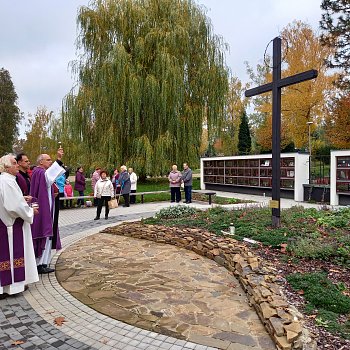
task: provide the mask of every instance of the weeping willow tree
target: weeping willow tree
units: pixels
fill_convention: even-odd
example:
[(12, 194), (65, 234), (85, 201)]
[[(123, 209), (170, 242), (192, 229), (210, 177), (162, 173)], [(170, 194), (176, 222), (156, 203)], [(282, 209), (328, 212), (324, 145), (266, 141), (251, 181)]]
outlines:
[(164, 174), (172, 163), (188, 162), (192, 166), (198, 165), (203, 123), (207, 127), (210, 138), (219, 133), (224, 116), (225, 98), (228, 87), (228, 73), (224, 58), (226, 47), (221, 38), (213, 33), (212, 26), (203, 9), (190, 0), (93, 0), (88, 7), (81, 7), (78, 16), (80, 34), (77, 41), (81, 56), (72, 66), (77, 78), (77, 86), (65, 97), (63, 111), (63, 126), (77, 142), (90, 165), (110, 166), (125, 163), (134, 167), (139, 174)]

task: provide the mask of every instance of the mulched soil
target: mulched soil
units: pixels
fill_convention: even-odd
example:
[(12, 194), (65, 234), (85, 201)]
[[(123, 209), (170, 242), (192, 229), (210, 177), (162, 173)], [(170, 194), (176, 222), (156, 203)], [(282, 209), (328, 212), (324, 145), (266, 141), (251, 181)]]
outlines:
[[(264, 247), (255, 248), (249, 247), (252, 251), (274, 267), (282, 277), (296, 272), (303, 273), (309, 273), (321, 271), (324, 271), (328, 273), (328, 278), (332, 280), (335, 283), (342, 282), (346, 285), (347, 289), (346, 293), (350, 296), (350, 276), (349, 269), (332, 263), (328, 261), (299, 259), (297, 264), (293, 263), (293, 258), (286, 262), (281, 261), (281, 258), (284, 254), (277, 250)], [(306, 325), (310, 331), (318, 337), (318, 350), (350, 350), (350, 340), (345, 340), (340, 337), (330, 333), (324, 327), (316, 326), (314, 318), (304, 313)], [(289, 302), (293, 305), (302, 313), (305, 302), (303, 297), (298, 292), (293, 290), (290, 285), (286, 281), (284, 288), (284, 292)]]

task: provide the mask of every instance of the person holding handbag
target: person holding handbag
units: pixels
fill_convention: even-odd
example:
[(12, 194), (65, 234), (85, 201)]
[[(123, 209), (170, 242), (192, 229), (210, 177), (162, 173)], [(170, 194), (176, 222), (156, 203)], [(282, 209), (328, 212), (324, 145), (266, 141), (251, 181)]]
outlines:
[(99, 220), (103, 205), (105, 206), (105, 219), (108, 219), (109, 209), (108, 203), (111, 199), (112, 196), (114, 196), (114, 189), (112, 183), (107, 177), (107, 172), (103, 170), (100, 173), (100, 178), (96, 183), (94, 190), (94, 197), (97, 198), (97, 211), (96, 216), (93, 220)]

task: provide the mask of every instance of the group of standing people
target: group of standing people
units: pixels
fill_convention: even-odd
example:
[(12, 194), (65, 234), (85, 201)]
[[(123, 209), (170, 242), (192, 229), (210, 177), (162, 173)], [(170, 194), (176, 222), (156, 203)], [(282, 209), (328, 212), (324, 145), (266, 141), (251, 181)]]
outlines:
[(108, 219), (109, 211), (108, 203), (112, 197), (123, 196), (124, 200), (124, 207), (128, 207), (136, 202), (136, 198), (134, 195), (130, 196), (130, 193), (136, 193), (138, 179), (132, 167), (128, 169), (124, 164), (120, 168), (120, 173), (116, 168), (110, 180), (107, 176), (107, 172), (97, 167), (92, 176), (92, 188), (94, 192), (94, 204), (97, 208), (96, 216), (93, 220), (99, 220), (103, 206), (105, 206), (105, 219)]
[(6, 155), (0, 158), (0, 291), (0, 298), (8, 294), (15, 294), (24, 291), (26, 285), (38, 281), (38, 275), (55, 271), (48, 266), (51, 259), (51, 249), (60, 249), (61, 245), (58, 228), (58, 190), (54, 183), (57, 178), (66, 172), (62, 162), (63, 151), (61, 147), (57, 152), (57, 159), (53, 162), (48, 154), (42, 154), (38, 156), (36, 166), (30, 176), (28, 172), (30, 165), (28, 157), (22, 153), (16, 156), (12, 154)]
[(192, 202), (192, 171), (189, 167), (187, 163), (183, 163), (183, 169), (182, 173), (177, 169), (177, 165), (172, 165), (172, 171), (170, 172), (168, 177), (169, 179), (171, 195), (171, 202), (175, 202), (175, 200), (178, 204), (181, 200), (181, 186), (183, 186), (185, 195), (185, 199), (184, 203), (189, 204)]

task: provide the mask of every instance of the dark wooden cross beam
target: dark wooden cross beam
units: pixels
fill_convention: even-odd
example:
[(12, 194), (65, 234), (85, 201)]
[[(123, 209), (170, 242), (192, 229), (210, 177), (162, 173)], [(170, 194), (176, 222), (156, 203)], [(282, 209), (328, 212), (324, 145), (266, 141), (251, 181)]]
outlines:
[(273, 227), (280, 227), (280, 145), (281, 123), (281, 88), (316, 78), (318, 74), (318, 70), (311, 70), (288, 77), (281, 79), (281, 65), (282, 61), (281, 48), (281, 38), (277, 37), (273, 39), (273, 77), (272, 82), (246, 91), (244, 96), (250, 97), (272, 91), (272, 204), (272, 223)]

